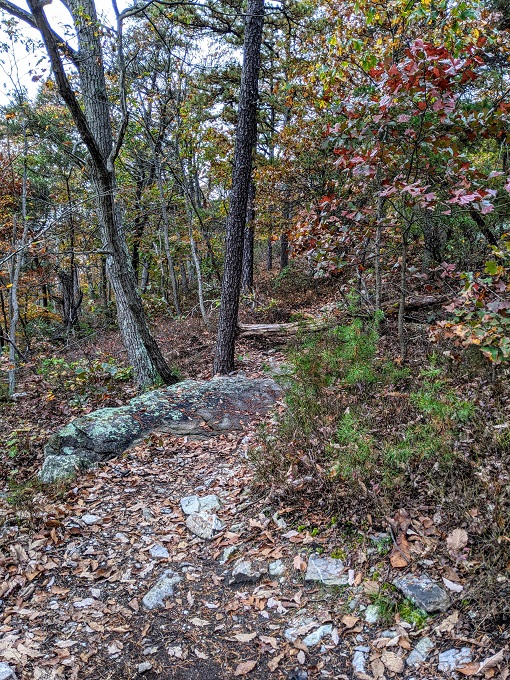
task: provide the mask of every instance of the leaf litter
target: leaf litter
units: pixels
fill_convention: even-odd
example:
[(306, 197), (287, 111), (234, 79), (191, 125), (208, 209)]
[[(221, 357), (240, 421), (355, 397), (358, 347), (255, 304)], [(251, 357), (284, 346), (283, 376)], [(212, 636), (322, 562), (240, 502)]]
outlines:
[[(311, 551), (329, 555), (338, 549), (339, 536), (326, 514), (305, 500), (300, 508), (273, 501), (270, 509), (257, 492), (245, 452), (256, 442), (255, 426), (240, 435), (227, 434), (213, 440), (197, 441), (154, 434), (120, 458), (77, 479), (64, 495), (51, 497), (38, 492), (29, 513), (0, 500), (3, 524), (0, 536), (0, 659), (13, 667), (21, 680), (62, 678), (117, 679), (133, 677), (218, 678), (306, 677), (310, 678), (397, 677), (434, 678), (438, 652), (467, 640), (479, 659), (460, 665), (458, 673), (488, 678), (508, 676), (508, 648), (496, 649), (485, 635), (478, 639), (467, 638), (469, 628), (458, 610), (427, 619), (420, 627), (405, 621), (398, 612), (374, 625), (363, 620), (363, 607), (383, 596), (381, 588), (395, 576), (423, 562), (455, 597), (463, 588), (464, 579), (455, 571), (463, 569), (469, 538), (465, 529), (455, 529), (446, 535), (426, 508), (381, 519), (390, 529), (392, 550), (382, 559), (372, 547), (371, 529), (367, 527), (361, 546), (345, 544), (347, 587), (329, 589), (303, 580)], [(189, 533), (179, 499), (192, 495), (217, 495), (223, 506), (216, 512), (226, 526), (209, 542)], [(167, 569), (173, 569), (181, 579), (159, 610), (147, 611), (141, 600)], [(437, 645), (423, 667), (409, 669), (405, 662), (408, 654), (426, 634)], [(251, 562), (262, 577), (257, 583), (228, 584), (231, 570), (240, 558)], [(303, 643), (303, 638), (329, 623), (331, 632), (310, 647)], [(287, 568), (280, 578), (268, 574), (268, 563), (278, 560)], [(353, 676), (353, 655), (365, 658), (365, 671)], [(449, 556), (436, 559), (436, 551), (443, 542)], [(382, 582), (375, 565), (383, 560), (385, 572)], [(296, 619), (295, 636), (284, 635)], [(222, 562), (225, 549), (236, 549)], [(309, 529), (313, 526), (323, 527), (319, 535)], [(299, 526), (306, 515), (307, 529)]]

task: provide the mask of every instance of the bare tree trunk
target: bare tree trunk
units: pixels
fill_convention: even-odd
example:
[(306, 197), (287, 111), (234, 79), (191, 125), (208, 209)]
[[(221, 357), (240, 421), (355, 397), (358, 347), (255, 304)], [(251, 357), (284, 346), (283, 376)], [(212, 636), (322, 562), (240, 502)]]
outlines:
[(184, 263), (181, 259), (179, 263), (180, 274), (182, 285), (183, 292), (187, 295), (189, 291), (189, 288), (187, 275), (186, 268)]
[(398, 332), (400, 348), (400, 353), (402, 361), (406, 361), (407, 357), (407, 341), (405, 333), (405, 318), (406, 296), (406, 279), (407, 257), (407, 234), (404, 232), (402, 240), (401, 270), (400, 291), (400, 300), (398, 318)]
[(196, 272), (198, 293), (199, 307), (204, 324), (208, 329), (208, 318), (204, 303), (202, 275), (201, 270), (200, 262), (197, 251), (196, 244), (193, 234), (193, 212), (187, 196), (186, 195), (186, 200), (188, 216), (188, 228), (191, 253)]
[(174, 264), (169, 241), (169, 222), (164, 191), (160, 159), (156, 151), (154, 151), (154, 157), (156, 177), (160, 199), (162, 218), (162, 227), (163, 241), (172, 291), (173, 301), (175, 309), (176, 315), (180, 317), (181, 313), (177, 283)]
[(268, 237), (267, 246), (267, 271), (271, 271), (273, 267), (273, 247), (272, 240), (271, 236)]
[(12, 398), (16, 390), (16, 368), (17, 364), (16, 345), (16, 332), (19, 319), (18, 288), (19, 279), (25, 255), (25, 250), (28, 234), (27, 205), (27, 167), (28, 145), (26, 130), (26, 118), (24, 114), (23, 119), (23, 164), (22, 187), (22, 202), (21, 206), (23, 231), (20, 242), (17, 241), (17, 228), (16, 219), (13, 220), (13, 237), (12, 242), (15, 255), (12, 260), (11, 269), (11, 277), (9, 293), (9, 310), (10, 314), (9, 333), (9, 359), (11, 367), (8, 374), (8, 396)]
[(148, 260), (144, 258), (142, 262), (142, 270), (140, 286), (140, 290), (142, 294), (146, 292), (148, 286), (149, 280), (149, 265)]
[(261, 45), (264, 19), (264, 0), (248, 0), (245, 31), (242, 72), (233, 166), (229, 212), (227, 216), (224, 272), (222, 282), (221, 305), (213, 372), (221, 374), (229, 373), (234, 367), (235, 337), (236, 333), (240, 291), (244, 230), (246, 219), (249, 185), (251, 177), (253, 148), (256, 138), (258, 87)]
[(244, 293), (251, 293), (253, 289), (254, 255), (254, 233), (255, 209), (254, 205), (255, 199), (255, 185), (252, 178), (250, 183), (247, 212), (247, 223), (244, 230), (243, 253), (243, 261), (241, 287)]
[(288, 242), (288, 237), (286, 232), (283, 232), (280, 237), (280, 267), (282, 270), (288, 267), (289, 262), (288, 249), (289, 251)]
[[(116, 198), (116, 181), (114, 164), (121, 147), (128, 121), (128, 116), (124, 83), (125, 77), (122, 36), (122, 18), (118, 11), (116, 0), (112, 0), (117, 22), (117, 54), (119, 73), (120, 104), (122, 116), (115, 141), (113, 136), (101, 41), (101, 32), (96, 28), (99, 24), (94, 0), (67, 0), (66, 5), (72, 15), (78, 43), (78, 51), (59, 39), (51, 28), (44, 13), (43, 4), (35, 0), (28, 0), (30, 11), (28, 23), (33, 22), (41, 33), (51, 64), (58, 90), (69, 110), (90, 158), (90, 172), (96, 196), (103, 247), (109, 252), (107, 269), (117, 300), (119, 328), (139, 387), (154, 384), (159, 376), (165, 383), (174, 383), (178, 379), (166, 362), (151, 333), (128, 252), (121, 216)], [(83, 110), (67, 76), (59, 50), (63, 48), (78, 70), (83, 106)]]
[[(8, 373), (8, 392), (11, 399), (16, 390), (16, 368), (18, 363), (16, 339), (17, 326), (20, 318), (19, 312), (18, 293), (18, 285), (22, 266), (24, 261), (25, 249), (28, 233), (28, 223), (26, 217), (26, 183), (24, 181), (22, 203), (23, 232), (19, 243), (16, 237), (17, 225), (14, 218), (13, 231), (13, 247), (17, 254), (12, 258), (9, 294), (9, 332), (8, 336), (9, 342), (9, 359), (11, 368)], [(27, 178), (24, 172), (24, 180)]]

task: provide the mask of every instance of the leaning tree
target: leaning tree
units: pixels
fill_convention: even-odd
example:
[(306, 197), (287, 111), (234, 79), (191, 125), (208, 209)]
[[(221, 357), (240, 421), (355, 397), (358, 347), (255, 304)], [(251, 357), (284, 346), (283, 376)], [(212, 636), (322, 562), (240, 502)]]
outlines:
[[(108, 274), (115, 294), (120, 332), (139, 386), (146, 386), (155, 382), (159, 376), (166, 383), (176, 382), (177, 378), (166, 362), (151, 333), (142, 301), (137, 289), (136, 278), (128, 253), (121, 211), (118, 203), (115, 161), (121, 148), (128, 123), (128, 114), (124, 90), (125, 69), (123, 53), (122, 28), (125, 19), (138, 11), (136, 7), (119, 12), (115, 0), (113, 5), (117, 21), (117, 43), (116, 48), (121, 106), (121, 117), (115, 133), (113, 125), (114, 118), (107, 89), (101, 27), (98, 18), (94, 0), (65, 0), (64, 4), (72, 16), (77, 49), (60, 37), (50, 25), (43, 8), (49, 1), (28, 0), (29, 12), (6, 0), (0, 0), (0, 8), (39, 31), (50, 62), (59, 93), (69, 110), (82, 141), (88, 153), (90, 176), (96, 199), (103, 248), (107, 255)], [(69, 78), (69, 67), (74, 67), (79, 85), (79, 94)]]

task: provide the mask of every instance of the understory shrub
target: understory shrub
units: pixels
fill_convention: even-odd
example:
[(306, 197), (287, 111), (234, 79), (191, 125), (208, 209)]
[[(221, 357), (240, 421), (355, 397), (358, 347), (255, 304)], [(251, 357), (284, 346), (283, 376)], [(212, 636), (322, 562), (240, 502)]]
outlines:
[(272, 426), (263, 430), (261, 447), (252, 454), (259, 477), (264, 480), (293, 487), (315, 486), (323, 490), (326, 485), (333, 496), (354, 492), (355, 496), (382, 496), (386, 490), (406, 489), (423, 470), (437, 469), (450, 465), (457, 455), (459, 434), (462, 428), (474, 415), (474, 403), (460, 398), (439, 369), (432, 366), (415, 374), (408, 368), (378, 355), (378, 319), (367, 321), (356, 319), (351, 323), (323, 333), (301, 338), (289, 352), (289, 363), (284, 377), (286, 408)]

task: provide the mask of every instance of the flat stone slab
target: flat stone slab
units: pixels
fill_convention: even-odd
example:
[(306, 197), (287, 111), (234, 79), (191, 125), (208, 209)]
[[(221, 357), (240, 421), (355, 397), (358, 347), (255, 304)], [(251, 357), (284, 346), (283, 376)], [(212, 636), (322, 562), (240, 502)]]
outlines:
[(457, 649), (451, 649), (439, 654), (438, 665), (438, 670), (443, 673), (451, 673), (459, 666), (463, 664), (471, 662), (471, 651), (469, 647), (464, 647), (459, 650)]
[(147, 593), (143, 598), (142, 603), (146, 609), (152, 610), (163, 606), (166, 599), (174, 594), (174, 586), (182, 580), (180, 576), (171, 570), (166, 570), (155, 584)]
[(279, 386), (271, 379), (251, 379), (234, 375), (234, 377), (216, 377), (207, 381), (186, 380), (175, 385), (145, 393), (133, 399), (126, 406), (100, 409), (71, 422), (50, 437), (44, 449), (45, 460), (39, 475), (41, 482), (48, 483), (75, 475), (77, 471), (84, 470), (120, 454), (142, 438), (152, 432), (170, 433), (176, 436), (190, 436), (198, 438), (206, 438), (229, 431), (242, 431), (247, 424), (258, 416), (266, 414), (281, 393)]
[(435, 644), (428, 637), (424, 637), (419, 641), (409, 655), (406, 661), (406, 665), (409, 667), (417, 667), (424, 663), (431, 651), (435, 648)]
[(393, 583), (398, 589), (416, 605), (428, 613), (443, 612), (447, 610), (451, 603), (447, 592), (428, 576), (425, 574), (418, 576), (409, 574), (395, 579)]
[(344, 564), (342, 560), (328, 557), (321, 557), (319, 554), (315, 553), (310, 556), (305, 577), (305, 581), (318, 581), (326, 585), (348, 585), (348, 575), (344, 573)]

